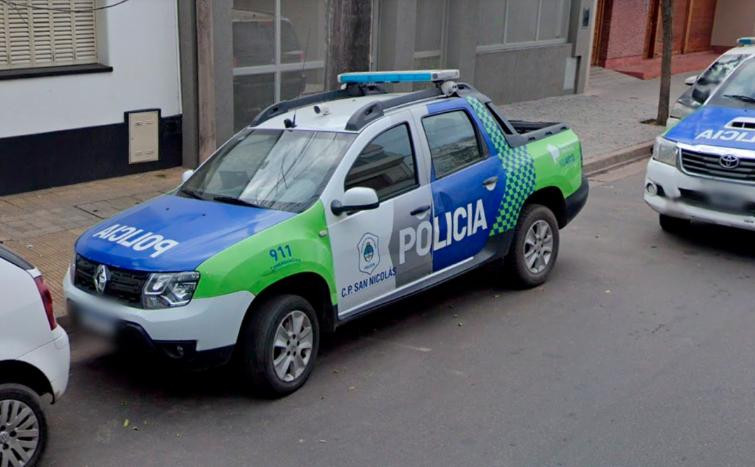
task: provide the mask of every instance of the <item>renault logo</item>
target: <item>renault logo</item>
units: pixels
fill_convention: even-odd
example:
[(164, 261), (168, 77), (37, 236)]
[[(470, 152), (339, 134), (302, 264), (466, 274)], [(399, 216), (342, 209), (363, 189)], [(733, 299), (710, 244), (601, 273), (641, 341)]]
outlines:
[(732, 154), (727, 154), (722, 156), (719, 160), (719, 164), (724, 168), (733, 169), (739, 166), (740, 162), (739, 158)]
[(98, 294), (102, 295), (104, 292), (108, 282), (110, 278), (110, 272), (106, 266), (102, 264), (97, 266), (93, 279), (96, 290)]

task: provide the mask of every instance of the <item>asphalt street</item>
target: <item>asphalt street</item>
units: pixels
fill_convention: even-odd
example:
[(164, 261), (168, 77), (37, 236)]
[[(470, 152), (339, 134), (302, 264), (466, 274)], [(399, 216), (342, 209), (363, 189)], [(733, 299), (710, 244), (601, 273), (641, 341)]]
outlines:
[(343, 328), (326, 343), (312, 378), (299, 392), (278, 401), (259, 400), (245, 394), (228, 369), (193, 374), (155, 363), (152, 358), (114, 353), (75, 334), (71, 380), (67, 396), (49, 409), (51, 437), (44, 465), (309, 465), (318, 466), (527, 465), (580, 466), (607, 465), (752, 465), (755, 454), (755, 299), (755, 235), (711, 226), (695, 226), (682, 237), (661, 232), (655, 215), (641, 200), (644, 166), (637, 164), (593, 178), (590, 201), (580, 216), (562, 232), (561, 254), (549, 283), (530, 291), (511, 291), (493, 269), (477, 271)]

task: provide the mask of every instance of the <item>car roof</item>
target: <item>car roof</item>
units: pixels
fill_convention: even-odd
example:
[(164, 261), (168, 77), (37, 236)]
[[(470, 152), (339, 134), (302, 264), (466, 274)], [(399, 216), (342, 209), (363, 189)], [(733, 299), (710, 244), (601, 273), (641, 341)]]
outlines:
[(738, 46), (740, 47), (735, 47), (728, 50), (722, 54), (722, 56), (729, 55), (735, 55), (742, 54), (751, 55), (755, 55), (755, 46)]
[[(360, 108), (372, 103), (382, 101), (404, 95), (404, 93), (385, 93), (328, 101), (323, 103), (304, 106), (269, 119), (257, 126), (258, 129), (286, 129), (285, 120), (289, 119), (296, 122), (296, 129), (309, 130), (352, 132), (345, 129), (348, 121)], [(386, 110), (386, 115), (390, 113), (405, 106)], [(316, 105), (322, 110), (319, 114), (314, 111)], [(428, 101), (413, 101), (410, 105)]]

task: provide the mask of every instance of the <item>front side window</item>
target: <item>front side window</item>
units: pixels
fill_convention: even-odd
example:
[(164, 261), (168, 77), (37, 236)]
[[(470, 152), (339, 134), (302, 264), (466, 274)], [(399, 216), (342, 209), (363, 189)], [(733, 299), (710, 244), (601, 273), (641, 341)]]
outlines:
[(53, 2), (43, 2), (27, 0), (0, 1), (0, 70), (86, 64), (97, 63), (95, 4), (95, 0), (60, 0)]
[(483, 154), (475, 130), (469, 117), (464, 111), (454, 111), (437, 115), (430, 116), (423, 118), (423, 124), (430, 150), (436, 178), (441, 178), (483, 159)]
[(366, 187), (375, 189), (381, 202), (410, 190), (418, 185), (413, 149), (407, 124), (401, 124), (386, 131), (371, 141), (359, 155), (345, 178), (345, 189), (356, 187)]
[(355, 138), (355, 134), (321, 131), (291, 130), (251, 130), (240, 134), (222, 148), (220, 152), (200, 168), (179, 190), (182, 195), (236, 204), (246, 204), (265, 208), (297, 212), (301, 212), (317, 200), (334, 170)]

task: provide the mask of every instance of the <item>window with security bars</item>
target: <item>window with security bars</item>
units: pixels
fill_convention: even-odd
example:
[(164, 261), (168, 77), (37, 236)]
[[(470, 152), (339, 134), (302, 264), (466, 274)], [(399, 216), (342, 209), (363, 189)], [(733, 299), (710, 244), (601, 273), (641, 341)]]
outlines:
[(0, 0), (0, 69), (15, 69), (97, 63), (96, 39), (95, 0)]

